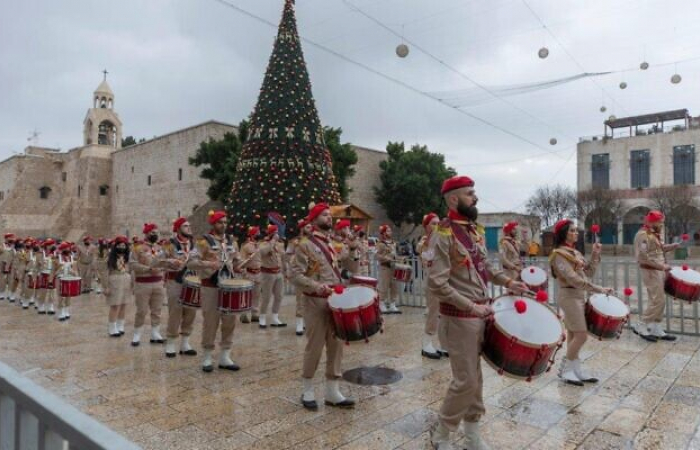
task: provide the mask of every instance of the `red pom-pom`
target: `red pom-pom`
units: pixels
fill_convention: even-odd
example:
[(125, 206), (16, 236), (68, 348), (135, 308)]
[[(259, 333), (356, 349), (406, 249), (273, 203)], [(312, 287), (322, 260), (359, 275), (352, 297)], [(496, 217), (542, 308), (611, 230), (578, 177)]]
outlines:
[(633, 293), (633, 289), (628, 287), (624, 289), (624, 295), (628, 297), (632, 295)]
[(548, 298), (548, 296), (547, 292), (543, 290), (539, 290), (536, 294), (536, 300), (539, 302), (543, 302), (541, 303), (547, 302)]
[(593, 224), (591, 227), (591, 232), (595, 234), (598, 234), (600, 231), (600, 226), (597, 224)]
[(682, 268), (682, 270), (686, 271), (690, 268), (686, 265), (683, 265)]
[(514, 307), (518, 314), (522, 314), (526, 312), (527, 308), (527, 305), (525, 301), (521, 299), (514, 301)]
[(529, 269), (530, 273), (535, 273), (535, 269), (534, 267)]
[(339, 295), (343, 293), (344, 291), (344, 286), (339, 284), (333, 287), (334, 292)]
[(688, 241), (689, 239), (689, 235), (687, 234), (682, 234), (681, 239), (684, 241)]

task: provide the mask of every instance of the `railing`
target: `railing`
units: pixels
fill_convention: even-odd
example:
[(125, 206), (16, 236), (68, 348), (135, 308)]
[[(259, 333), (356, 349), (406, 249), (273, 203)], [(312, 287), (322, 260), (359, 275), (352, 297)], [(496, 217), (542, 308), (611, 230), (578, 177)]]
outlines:
[[(643, 284), (640, 270), (636, 261), (632, 259), (610, 258), (604, 256), (593, 278), (594, 283), (607, 287), (613, 287), (620, 297), (627, 286), (633, 288), (634, 293), (630, 299), (631, 315), (639, 314), (648, 303), (648, 294)], [(666, 328), (669, 332), (688, 335), (700, 336), (700, 315), (698, 309), (698, 302), (689, 303), (684, 301), (676, 300), (667, 296), (666, 300), (667, 304), (665, 322)], [(411, 281), (402, 285), (400, 291), (399, 304), (403, 306), (418, 307), (426, 307), (425, 290), (427, 279), (417, 258), (410, 258), (405, 262), (413, 268), (413, 276)], [(557, 283), (549, 277), (548, 289), (549, 305), (558, 311), (557, 299), (558, 295)], [(547, 258), (525, 259), (525, 265), (533, 265), (541, 268), (549, 274), (549, 263)], [(700, 261), (686, 261), (668, 262), (672, 265), (679, 265), (683, 264), (700, 271)], [(489, 284), (490, 296), (494, 298), (504, 294), (505, 290), (501, 287)], [(373, 257), (370, 261), (370, 276), (377, 278), (378, 266), (376, 261)], [(287, 294), (294, 294), (292, 283), (287, 283)], [(500, 266), (497, 258), (490, 260), (496, 267)]]
[(141, 448), (42, 388), (9, 367), (0, 362), (0, 450), (140, 450)]

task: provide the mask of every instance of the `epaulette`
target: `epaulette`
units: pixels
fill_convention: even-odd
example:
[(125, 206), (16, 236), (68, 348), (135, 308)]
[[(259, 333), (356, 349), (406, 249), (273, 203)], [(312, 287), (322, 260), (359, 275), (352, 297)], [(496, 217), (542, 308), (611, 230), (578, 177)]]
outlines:
[(299, 244), (303, 244), (309, 242), (310, 242), (308, 238), (308, 237), (305, 236), (303, 237), (299, 240)]
[(436, 227), (436, 232), (441, 235), (446, 236), (452, 235), (452, 233), (451, 222), (449, 218), (445, 218), (440, 221)]
[(485, 236), (485, 227), (481, 224), (480, 223), (476, 223), (476, 231), (479, 235), (484, 236)]

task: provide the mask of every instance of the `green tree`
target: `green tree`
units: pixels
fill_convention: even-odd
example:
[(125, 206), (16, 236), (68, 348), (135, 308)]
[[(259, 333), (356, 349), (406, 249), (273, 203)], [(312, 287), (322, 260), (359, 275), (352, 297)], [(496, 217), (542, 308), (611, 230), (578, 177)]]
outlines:
[(445, 165), (444, 155), (430, 152), (426, 146), (415, 144), (406, 152), (403, 142), (389, 142), (386, 148), (388, 155), (388, 159), (380, 163), (381, 175), (380, 173), (381, 186), (375, 189), (375, 199), (386, 211), (388, 217), (394, 225), (398, 227), (405, 223), (413, 225), (414, 229), (422, 223), (423, 216), (427, 213), (433, 211), (438, 212), (443, 202), (440, 190), (443, 181), (456, 174), (455, 170)]
[(211, 184), (207, 190), (207, 194), (211, 200), (225, 201), (228, 196), (242, 148), (243, 141), (247, 136), (248, 122), (244, 120), (239, 125), (239, 133), (226, 133), (222, 139), (217, 141), (212, 139), (206, 142), (202, 142), (194, 157), (189, 157), (189, 164), (198, 167), (203, 166), (200, 177), (210, 180)]
[(122, 143), (121, 144), (122, 148), (123, 148), (137, 144), (137, 143), (136, 139), (132, 136), (126, 136), (126, 137), (122, 139)]
[(325, 143), (331, 154), (333, 172), (338, 185), (338, 190), (341, 198), (345, 203), (351, 190), (347, 182), (355, 173), (354, 165), (358, 162), (357, 154), (350, 143), (341, 144), (342, 128), (335, 128), (326, 126), (323, 130)]

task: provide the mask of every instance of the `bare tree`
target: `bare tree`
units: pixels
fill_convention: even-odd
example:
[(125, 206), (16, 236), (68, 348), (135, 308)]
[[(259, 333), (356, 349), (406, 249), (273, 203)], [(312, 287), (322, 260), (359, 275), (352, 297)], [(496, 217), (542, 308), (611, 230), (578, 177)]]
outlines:
[(579, 219), (586, 224), (587, 227), (592, 224), (607, 225), (616, 225), (619, 217), (621, 216), (623, 206), (621, 201), (617, 195), (612, 191), (598, 188), (586, 191), (579, 192), (577, 196), (577, 211)]
[(561, 185), (553, 186), (540, 186), (528, 200), (526, 204), (526, 209), (529, 214), (539, 216), (546, 227), (553, 225), (557, 221), (574, 215), (576, 211), (576, 196), (574, 190), (569, 187)]
[(693, 224), (697, 225), (700, 221), (700, 203), (696, 197), (691, 187), (687, 185), (680, 186), (671, 186), (654, 189), (650, 194), (650, 199), (654, 208), (663, 212), (666, 217), (666, 227), (667, 237), (677, 236), (681, 234), (697, 231), (690, 229)]

